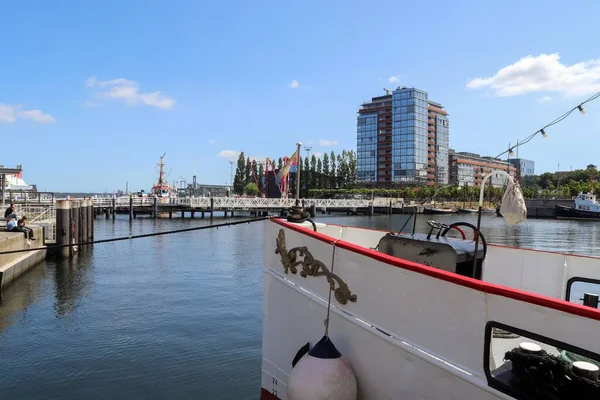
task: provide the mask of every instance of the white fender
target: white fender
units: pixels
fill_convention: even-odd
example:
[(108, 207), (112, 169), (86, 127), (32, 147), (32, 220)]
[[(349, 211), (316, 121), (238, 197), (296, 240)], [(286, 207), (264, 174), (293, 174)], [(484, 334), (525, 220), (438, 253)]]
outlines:
[(328, 337), (324, 336), (308, 353), (303, 356), (290, 373), (287, 391), (288, 400), (357, 400), (357, 384), (355, 375), (348, 361), (344, 359)]

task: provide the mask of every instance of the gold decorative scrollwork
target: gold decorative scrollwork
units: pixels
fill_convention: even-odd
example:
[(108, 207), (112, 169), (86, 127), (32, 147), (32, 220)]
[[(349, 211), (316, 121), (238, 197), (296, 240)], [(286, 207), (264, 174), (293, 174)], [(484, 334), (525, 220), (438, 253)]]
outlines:
[[(301, 266), (300, 276), (305, 278), (308, 276), (326, 276), (331, 289), (334, 293), (336, 300), (341, 304), (347, 304), (347, 301), (356, 302), (358, 296), (352, 293), (347, 284), (337, 275), (330, 272), (323, 262), (316, 260), (306, 246), (297, 247), (287, 250), (285, 244), (285, 234), (283, 229), (280, 229), (276, 241), (276, 245), (275, 254), (279, 254), (286, 275), (290, 270), (292, 274), (297, 274), (297, 267)], [(335, 284), (337, 281), (337, 289)]]

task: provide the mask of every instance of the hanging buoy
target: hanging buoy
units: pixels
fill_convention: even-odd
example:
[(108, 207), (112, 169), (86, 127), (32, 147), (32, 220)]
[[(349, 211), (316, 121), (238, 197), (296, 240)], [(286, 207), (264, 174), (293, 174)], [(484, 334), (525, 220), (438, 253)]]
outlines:
[(289, 400), (355, 400), (357, 396), (357, 384), (355, 375), (348, 361), (342, 358), (341, 354), (326, 335), (305, 355), (300, 359), (292, 370), (289, 379), (287, 391)]

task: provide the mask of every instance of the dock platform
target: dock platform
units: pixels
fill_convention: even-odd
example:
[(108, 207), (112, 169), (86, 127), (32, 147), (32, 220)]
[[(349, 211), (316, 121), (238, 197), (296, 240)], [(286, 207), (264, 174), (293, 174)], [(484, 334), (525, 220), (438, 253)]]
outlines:
[(41, 261), (45, 259), (46, 253), (46, 248), (43, 244), (43, 229), (38, 226), (32, 225), (27, 227), (32, 229), (37, 240), (31, 241), (29, 245), (22, 232), (14, 232), (0, 231), (0, 252), (27, 249), (37, 249), (33, 251), (0, 255), (0, 290), (11, 282), (16, 278), (34, 266)]

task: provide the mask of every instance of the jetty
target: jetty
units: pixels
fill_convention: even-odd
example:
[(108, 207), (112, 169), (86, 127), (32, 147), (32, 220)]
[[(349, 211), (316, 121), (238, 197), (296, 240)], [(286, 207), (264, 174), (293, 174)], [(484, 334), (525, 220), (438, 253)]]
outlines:
[[(197, 214), (204, 218), (207, 213), (211, 218), (216, 213), (223, 213), (223, 217), (234, 216), (234, 212), (247, 211), (254, 215), (267, 215), (271, 213), (284, 214), (291, 206), (295, 205), (295, 199), (291, 198), (230, 197), (173, 197), (169, 198), (125, 196), (121, 197), (103, 198), (99, 197), (91, 198), (96, 215), (103, 215), (127, 214), (133, 219), (140, 215), (150, 215), (156, 218), (161, 215), (167, 215), (171, 218), (178, 213), (183, 218), (187, 214), (193, 218)], [(361, 213), (369, 215), (401, 213), (404, 208), (404, 199), (395, 199), (379, 198), (370, 200), (362, 199), (301, 199), (301, 205), (308, 210), (314, 217), (318, 211), (323, 213), (344, 212), (355, 215)]]

